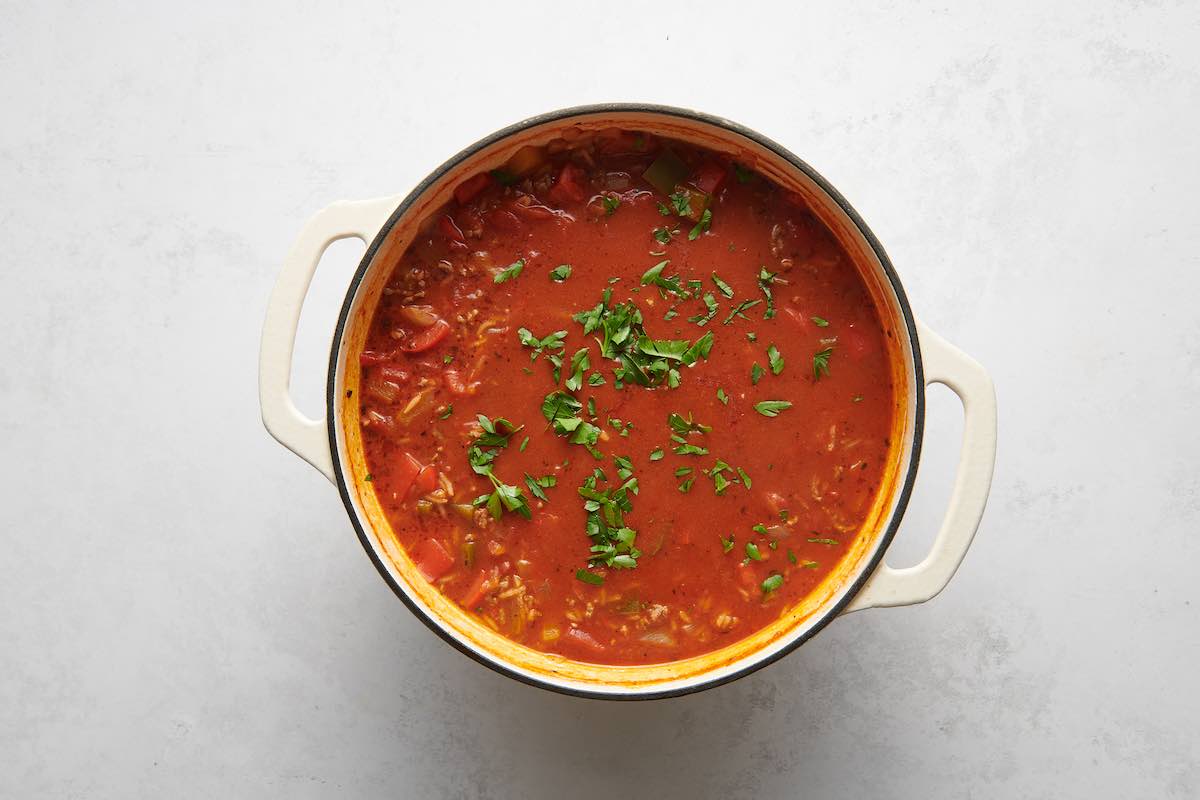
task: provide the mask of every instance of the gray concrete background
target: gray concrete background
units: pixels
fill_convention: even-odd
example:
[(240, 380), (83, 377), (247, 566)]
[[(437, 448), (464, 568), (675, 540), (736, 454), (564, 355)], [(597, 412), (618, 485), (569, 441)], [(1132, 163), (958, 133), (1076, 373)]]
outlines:
[[(922, 797), (1195, 797), (1200, 794), (1200, 625), (1196, 597), (1200, 562), (1200, 258), (1196, 212), (1200, 173), (1200, 12), (1188, 3), (826, 4), (806, 10), (719, 5), (506, 8), (508, 4), (207, 4), (54, 3), (5, 3), (0, 16), (0, 401), (0, 797)], [(927, 606), (853, 614), (777, 665), (735, 684), (684, 699), (635, 705), (581, 701), (524, 687), (471, 663), (431, 635), (394, 599), (359, 548), (332, 487), (268, 438), (257, 419), (256, 348), (265, 302), (281, 258), (307, 215), (331, 201), (405, 191), (456, 149), (506, 123), (559, 106), (622, 99), (690, 105), (752, 125), (802, 155), (846, 193), (888, 248), (920, 316), (991, 369), (1001, 402), (1001, 447), (991, 504), (971, 554), (946, 592)], [(912, 564), (924, 550), (945, 504), (962, 419), (955, 400), (932, 392), (927, 462), (891, 562)], [(329, 253), (306, 311), (295, 371), (298, 398), (310, 410), (320, 404), (320, 377), (335, 307), (360, 248), (346, 243)]]

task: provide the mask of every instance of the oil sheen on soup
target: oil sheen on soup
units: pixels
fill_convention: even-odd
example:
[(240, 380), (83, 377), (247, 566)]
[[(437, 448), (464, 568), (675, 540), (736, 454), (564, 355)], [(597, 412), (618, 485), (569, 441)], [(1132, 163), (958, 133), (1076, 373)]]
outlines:
[(873, 504), (887, 462), (895, 403), (885, 327), (850, 258), (802, 201), (728, 157), (636, 131), (614, 130), (565, 138), (519, 151), (503, 168), (474, 176), (455, 188), (454, 200), (428, 223), (395, 265), (370, 324), (357, 393), (368, 479), (397, 537), (427, 580), (486, 625), (522, 645), (582, 661), (606, 664), (657, 664), (719, 649), (767, 625), (814, 588), (848, 551)]

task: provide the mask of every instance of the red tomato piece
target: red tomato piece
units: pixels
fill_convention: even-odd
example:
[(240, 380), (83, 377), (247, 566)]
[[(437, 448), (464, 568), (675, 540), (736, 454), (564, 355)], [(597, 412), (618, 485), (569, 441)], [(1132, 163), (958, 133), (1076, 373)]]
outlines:
[(692, 176), (690, 182), (704, 193), (709, 194), (715, 193), (725, 179), (728, 171), (725, 166), (715, 161), (706, 161), (701, 163)]
[(481, 570), (477, 575), (462, 598), (460, 602), (462, 606), (468, 609), (472, 609), (478, 605), (482, 599), (488, 587), (487, 573)]
[(431, 326), (403, 340), (399, 346), (402, 351), (412, 354), (426, 351), (431, 349), (441, 342), (450, 333), (451, 327), (445, 320), (439, 319)]
[(442, 543), (435, 539), (426, 539), (415, 550), (413, 559), (420, 572), (431, 582), (436, 580), (446, 574), (454, 564), (454, 560)]
[(439, 229), (443, 234), (451, 243), (466, 244), (466, 238), (462, 231), (450, 215), (443, 215), (438, 222)]
[(512, 233), (519, 232), (524, 229), (524, 224), (513, 212), (501, 208), (497, 208), (487, 213), (486, 218), (487, 225), (496, 230), (507, 233)]
[(407, 452), (397, 461), (397, 466), (394, 476), (394, 485), (397, 497), (403, 499), (407, 494), (413, 483), (423, 466), (415, 457)]
[(555, 185), (548, 191), (552, 200), (561, 205), (570, 202), (582, 202), (586, 197), (586, 172), (581, 168), (569, 162), (563, 165)]
[(438, 471), (435, 467), (429, 466), (424, 466), (417, 475), (413, 482), (413, 487), (416, 491), (418, 497), (425, 495), (437, 488), (438, 484)]
[(360, 355), (360, 365), (366, 367), (378, 365), (392, 360), (395, 356), (394, 352), (387, 351), (363, 350)]
[(491, 184), (492, 179), (489, 173), (484, 172), (476, 175), (460, 184), (455, 188), (454, 193), (455, 199), (461, 204), (467, 203), (479, 194)]

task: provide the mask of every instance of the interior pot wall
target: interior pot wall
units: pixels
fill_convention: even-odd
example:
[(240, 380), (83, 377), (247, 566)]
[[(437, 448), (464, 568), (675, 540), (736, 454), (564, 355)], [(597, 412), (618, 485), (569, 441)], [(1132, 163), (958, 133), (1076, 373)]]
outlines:
[[(336, 360), (335, 387), (338, 453), (345, 482), (367, 544), (381, 569), (405, 600), (432, 627), (469, 654), (520, 679), (562, 690), (607, 696), (632, 696), (674, 693), (725, 680), (781, 654), (820, 627), (856, 590), (888, 541), (914, 450), (918, 389), (911, 322), (874, 248), (839, 202), (807, 174), (768, 147), (717, 124), (654, 112), (596, 112), (547, 122), (514, 132), (455, 158), (405, 201), (364, 261), (360, 282), (353, 296)], [(612, 666), (580, 663), (516, 644), (481, 623), (423, 579), (397, 541), (366, 477), (360, 434), (358, 401), (346, 401), (348, 391), (356, 395), (361, 375), (357, 358), (346, 357), (361, 351), (372, 314), (392, 268), (414, 237), (429, 228), (459, 182), (481, 171), (501, 166), (518, 148), (558, 138), (567, 127), (587, 131), (614, 127), (637, 129), (690, 142), (731, 155), (787, 189), (800, 193), (847, 250), (867, 282), (889, 332), (896, 402), (890, 459), (876, 501), (856, 542), (837, 567), (809, 596), (785, 611), (775, 623), (717, 651), (676, 662), (646, 666)]]

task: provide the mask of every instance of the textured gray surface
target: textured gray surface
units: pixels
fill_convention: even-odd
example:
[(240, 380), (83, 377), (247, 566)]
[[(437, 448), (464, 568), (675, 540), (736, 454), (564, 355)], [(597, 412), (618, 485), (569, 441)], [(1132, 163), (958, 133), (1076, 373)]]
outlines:
[[(480, 7), (320, 4), (180, 12), (161, 4), (5, 4), (0, 27), (0, 233), (7, 255), (0, 277), (0, 538), (0, 797), (402, 796), (407, 797), (1195, 797), (1200, 794), (1200, 610), (1194, 600), (1200, 556), (1200, 258), (1195, 206), (1200, 173), (1200, 17), (1193, 3), (1068, 4), (902, 4), (882, 12), (843, 2), (800, 13), (693, 6), (658, 12), (607, 5), (576, 18), (553, 6), (535, 14)], [(329, 201), (405, 191), (448, 154), (501, 125), (550, 108), (618, 98), (697, 106), (756, 127), (806, 157), (851, 199), (889, 249), (921, 317), (992, 370), (1001, 403), (1001, 449), (991, 505), (972, 552), (945, 594), (925, 606), (854, 614), (766, 672), (696, 697), (644, 704), (582, 702), (520, 686), (469, 662), (428, 633), (391, 595), (360, 550), (331, 486), (267, 438), (256, 417), (256, 348), (265, 300), (282, 256), (306, 216)], [(892, 563), (918, 559), (944, 506), (961, 419), (949, 394), (935, 391), (921, 482)], [(330, 253), (306, 312), (295, 378), (302, 404), (314, 408), (333, 309), (357, 251), (348, 244)]]

